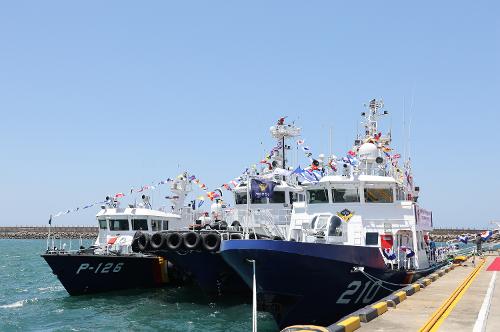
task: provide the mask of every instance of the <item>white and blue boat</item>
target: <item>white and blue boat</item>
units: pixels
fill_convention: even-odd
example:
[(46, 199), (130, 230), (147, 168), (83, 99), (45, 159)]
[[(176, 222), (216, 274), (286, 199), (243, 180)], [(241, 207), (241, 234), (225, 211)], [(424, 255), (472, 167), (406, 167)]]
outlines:
[[(264, 170), (250, 169), (242, 175), (237, 185), (232, 191), (235, 202), (233, 208), (223, 204), (217, 199), (213, 201), (210, 214), (205, 217), (200, 217), (189, 231), (177, 231), (157, 232), (151, 239), (151, 252), (164, 258), (173, 264), (186, 278), (194, 281), (208, 298), (215, 299), (226, 296), (250, 297), (250, 289), (243, 280), (224, 260), (219, 252), (221, 244), (232, 239), (284, 239), (288, 231), (292, 206), (304, 189), (295, 182), (289, 181), (292, 171), (287, 169), (285, 152), (288, 138), (295, 137), (300, 134), (300, 129), (292, 124), (286, 124), (282, 118), (277, 125), (271, 127), (271, 135), (279, 142), (272, 151), (272, 155), (266, 161), (266, 166)], [(250, 197), (250, 184), (257, 179), (272, 184), (272, 197)]]
[(260, 240), (231, 240), (222, 242), (220, 251), (223, 258), (243, 279), (251, 288), (255, 272), (259, 309), (272, 313), (280, 328), (298, 324), (313, 324), (327, 326), (344, 316), (391, 293), (402, 286), (430, 273), (443, 264), (430, 248), (429, 233), (432, 229), (432, 213), (422, 208), (418, 203), (419, 188), (414, 185), (409, 162), (405, 163), (404, 169), (400, 169), (396, 161), (400, 156), (390, 153), (391, 136), (382, 136), (378, 130), (378, 118), (385, 114), (381, 101), (371, 100), (368, 111), (364, 113), (365, 137), (357, 137), (353, 148), (343, 160), (340, 171), (330, 171), (318, 181), (305, 183), (305, 195), (299, 195), (299, 201), (294, 203), (286, 240), (282, 241)]

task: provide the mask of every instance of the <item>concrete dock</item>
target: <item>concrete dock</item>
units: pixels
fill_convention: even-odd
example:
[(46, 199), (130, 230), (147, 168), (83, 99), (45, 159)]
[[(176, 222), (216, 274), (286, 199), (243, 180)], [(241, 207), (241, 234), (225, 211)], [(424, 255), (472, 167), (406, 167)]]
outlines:
[[(497, 278), (498, 272), (486, 270), (498, 256), (485, 256), (486, 260), (473, 276), (471, 275), (480, 263), (480, 259), (476, 258), (474, 262), (470, 259), (463, 264), (443, 275), (418, 292), (410, 296), (395, 307), (390, 309), (375, 319), (367, 323), (361, 323), (360, 328), (353, 328), (357, 331), (449, 331), (457, 332), (462, 331), (500, 331), (500, 274)], [(431, 319), (435, 319), (433, 323), (429, 324)]]

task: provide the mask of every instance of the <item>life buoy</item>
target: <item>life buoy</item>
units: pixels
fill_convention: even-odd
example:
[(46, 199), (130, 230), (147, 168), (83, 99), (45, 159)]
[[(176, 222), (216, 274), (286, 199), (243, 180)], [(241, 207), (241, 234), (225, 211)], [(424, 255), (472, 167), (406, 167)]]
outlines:
[(175, 251), (179, 249), (183, 243), (182, 238), (179, 233), (175, 232), (171, 232), (173, 233), (168, 233), (166, 236), (166, 245), (169, 250)]
[(146, 233), (141, 233), (139, 237), (137, 239), (137, 245), (140, 251), (142, 252), (146, 251), (150, 249), (150, 235)]
[(214, 252), (218, 250), (220, 246), (221, 240), (220, 235), (216, 233), (208, 233), (202, 235), (202, 244), (204, 249), (210, 252)]
[(157, 250), (163, 249), (165, 248), (166, 240), (166, 236), (164, 233), (158, 232), (154, 234), (153, 234), (151, 238), (151, 245), (152, 249)]
[(182, 235), (183, 240), (184, 244), (185, 247), (190, 250), (194, 250), (198, 248), (200, 244), (201, 240), (200, 238), (200, 234), (195, 232), (187, 232)]

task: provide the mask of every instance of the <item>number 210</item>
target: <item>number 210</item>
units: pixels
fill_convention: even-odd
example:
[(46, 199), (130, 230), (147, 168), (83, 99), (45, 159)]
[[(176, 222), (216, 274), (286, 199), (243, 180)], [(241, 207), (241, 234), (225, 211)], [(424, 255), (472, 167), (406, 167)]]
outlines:
[[(373, 282), (369, 281), (364, 284), (364, 286), (359, 294), (356, 298), (354, 303), (358, 303), (361, 299), (364, 304), (371, 302), (377, 293), (381, 285), (380, 281)], [(353, 281), (348, 285), (347, 290), (342, 293), (338, 299), (336, 303), (341, 304), (347, 304), (354, 300), (354, 296), (358, 293), (362, 285), (362, 281)]]

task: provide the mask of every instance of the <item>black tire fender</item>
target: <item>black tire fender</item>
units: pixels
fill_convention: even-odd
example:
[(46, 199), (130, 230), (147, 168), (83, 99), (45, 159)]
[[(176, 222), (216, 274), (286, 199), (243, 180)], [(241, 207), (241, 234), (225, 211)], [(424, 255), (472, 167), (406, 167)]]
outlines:
[(221, 239), (220, 235), (217, 233), (208, 233), (202, 235), (202, 243), (203, 247), (206, 251), (213, 252), (217, 251), (220, 247)]
[(175, 251), (179, 250), (183, 243), (183, 240), (180, 234), (176, 232), (171, 232), (173, 233), (168, 233), (166, 236), (166, 245), (169, 250)]
[(230, 235), (230, 239), (233, 240), (239, 240), (243, 239), (243, 237), (241, 233), (231, 233)]
[(151, 236), (151, 248), (155, 250), (157, 250), (164, 249), (166, 245), (166, 236), (164, 233), (158, 232)]
[(189, 250), (194, 250), (198, 248), (200, 244), (201, 240), (200, 234), (196, 232), (187, 232), (182, 235), (182, 239), (185, 247)]
[(146, 251), (150, 249), (150, 235), (146, 233), (141, 233), (137, 238), (137, 243), (138, 249), (142, 252)]

